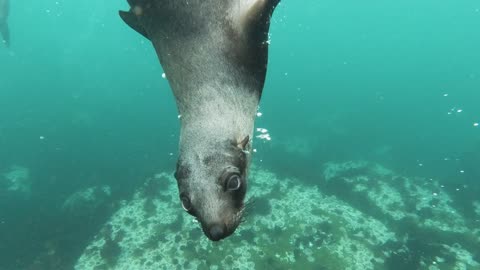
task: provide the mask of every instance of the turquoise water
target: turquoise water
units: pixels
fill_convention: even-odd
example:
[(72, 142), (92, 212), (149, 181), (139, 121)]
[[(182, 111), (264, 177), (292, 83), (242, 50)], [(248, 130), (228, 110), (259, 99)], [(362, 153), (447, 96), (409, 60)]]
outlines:
[[(223, 253), (228, 254), (243, 241), (259, 245), (265, 255), (250, 259), (258, 270), (268, 264), (279, 269), (365, 269), (365, 265), (340, 259), (320, 248), (311, 250), (313, 261), (302, 258), (303, 250), (291, 253), (296, 260), (279, 260), (289, 248), (314, 242), (316, 231), (329, 231), (332, 238), (319, 246), (339, 247), (342, 233), (321, 223), (347, 227), (350, 221), (331, 216), (326, 209), (304, 213), (305, 222), (316, 228), (309, 238), (261, 245), (255, 235), (263, 234), (271, 239), (290, 238), (293, 230), (309, 230), (300, 224), (282, 230), (263, 225), (263, 219), (271, 220), (277, 208), (272, 200), (288, 196), (261, 195), (259, 182), (274, 190), (278, 179), (291, 179), (290, 188), (301, 187), (299, 197), (307, 190), (319, 190), (314, 196), (335, 196), (340, 201), (328, 201), (333, 208), (344, 203), (370, 220), (381, 221), (397, 240), (362, 242), (358, 244), (379, 258), (372, 269), (480, 269), (480, 202), (480, 165), (480, 40), (480, 1), (415, 1), (284, 1), (276, 9), (272, 23), (268, 74), (256, 126), (267, 129), (272, 140), (254, 139), (254, 176), (249, 183), (258, 203), (244, 229), (225, 241)], [(174, 99), (151, 44), (121, 21), (116, 11), (129, 9), (126, 1), (34, 1), (16, 0), (11, 5), (9, 21), (11, 34), (11, 48), (0, 48), (0, 269), (82, 269), (89, 269), (78, 262), (86, 249), (125, 204), (149, 177), (162, 172), (173, 173), (176, 161), (179, 127)], [(400, 212), (421, 216), (406, 221), (380, 209), (387, 197), (366, 195), (362, 188), (377, 191), (381, 182), (395, 190), (404, 202)], [(447, 209), (444, 214), (421, 206), (419, 200), (408, 207), (408, 197), (424, 198), (426, 194), (389, 180), (406, 177), (438, 199), (429, 206)], [(342, 164), (349, 161), (378, 164), (394, 172), (387, 176), (370, 168), (376, 165), (353, 165), (332, 175), (334, 185), (326, 172), (329, 164)], [(71, 206), (67, 203), (74, 193), (95, 187), (96, 202)], [(107, 250), (116, 259), (96, 269), (127, 269), (121, 257), (129, 258), (121, 243), (120, 248)], [(181, 217), (179, 222), (187, 219), (173, 193), (168, 210)], [(191, 248), (206, 241), (202, 235), (180, 234)], [(12, 187), (7, 176), (14, 171), (24, 184)], [(217, 255), (196, 267), (207, 269), (221, 259)], [(136, 251), (159, 249), (166, 236), (160, 235), (154, 245)], [(454, 218), (463, 221), (442, 229), (442, 222)], [(184, 252), (187, 262), (199, 258), (195, 253)], [(326, 223), (308, 219), (316, 212)], [(458, 252), (447, 252), (443, 245), (454, 246)], [(358, 254), (356, 247), (342, 255)], [(370, 177), (367, 186), (358, 176)], [(346, 235), (359, 233), (354, 230), (346, 229)], [(186, 229), (202, 233), (186, 223)], [(471, 259), (461, 261), (459, 253)], [(275, 177), (258, 172), (272, 172)], [(168, 234), (182, 233), (169, 229)], [(447, 216), (453, 210), (458, 216)], [(206, 250), (201, 259), (210, 256)], [(313, 200), (311, 207), (320, 207)]]

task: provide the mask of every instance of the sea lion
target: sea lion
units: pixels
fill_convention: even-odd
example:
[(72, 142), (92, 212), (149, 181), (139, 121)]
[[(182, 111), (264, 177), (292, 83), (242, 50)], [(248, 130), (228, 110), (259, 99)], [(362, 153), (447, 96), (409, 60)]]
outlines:
[(254, 122), (266, 75), (268, 44), (268, 34), (271, 16), (280, 0), (127, 0), (131, 8), (128, 12), (120, 11), (121, 18), (132, 28), (147, 38), (152, 42), (176, 100), (181, 124), (179, 147), (179, 155), (175, 175), (183, 208), (198, 220), (206, 236), (215, 242), (232, 234), (241, 221), (245, 206), (244, 200), (247, 188), (247, 179)]
[(9, 0), (0, 0), (0, 35), (2, 38), (3, 43), (8, 47), (10, 46), (10, 38), (9, 29), (7, 21), (9, 13)]

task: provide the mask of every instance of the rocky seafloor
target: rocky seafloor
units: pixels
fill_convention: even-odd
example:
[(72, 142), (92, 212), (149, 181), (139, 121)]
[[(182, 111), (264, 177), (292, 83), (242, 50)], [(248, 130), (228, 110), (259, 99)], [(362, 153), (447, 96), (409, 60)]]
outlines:
[(6, 192), (16, 194), (22, 198), (28, 198), (31, 193), (31, 185), (32, 185), (30, 177), (30, 173), (29, 169), (23, 166), (12, 165), (8, 170), (0, 175), (0, 192)]
[[(86, 248), (76, 264), (75, 269), (232, 269), (319, 269), (323, 270), (414, 269), (480, 269), (480, 199), (466, 206), (457, 204), (449, 191), (436, 180), (402, 176), (375, 163), (360, 162), (328, 163), (324, 165), (324, 173), (315, 184), (307, 185), (295, 179), (280, 178), (271, 172), (256, 168), (251, 170), (249, 196), (255, 199), (254, 207), (246, 219), (232, 236), (220, 242), (211, 242), (203, 234), (196, 221), (181, 209), (176, 184), (171, 174), (162, 173), (148, 179), (129, 201), (124, 201)], [(455, 189), (451, 192), (462, 192)]]

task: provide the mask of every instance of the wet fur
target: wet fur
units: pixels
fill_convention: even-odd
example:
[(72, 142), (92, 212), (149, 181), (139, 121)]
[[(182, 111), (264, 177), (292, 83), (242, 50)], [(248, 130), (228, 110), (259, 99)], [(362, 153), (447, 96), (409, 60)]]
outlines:
[[(278, 1), (262, 0), (129, 0), (131, 8), (129, 12), (120, 12), (120, 17), (135, 30), (151, 40), (175, 96), (180, 116), (181, 126), (179, 149), (179, 158), (175, 175), (181, 196), (188, 196), (194, 208), (189, 212), (199, 220), (206, 234), (209, 226), (216, 223), (226, 225), (227, 235), (231, 234), (240, 222), (243, 211), (251, 144), (240, 148), (239, 143), (246, 138), (252, 138), (255, 117), (265, 80), (268, 50), (268, 31), (271, 15)], [(241, 190), (234, 192), (225, 191), (225, 176), (231, 171), (237, 172), (242, 178)]]

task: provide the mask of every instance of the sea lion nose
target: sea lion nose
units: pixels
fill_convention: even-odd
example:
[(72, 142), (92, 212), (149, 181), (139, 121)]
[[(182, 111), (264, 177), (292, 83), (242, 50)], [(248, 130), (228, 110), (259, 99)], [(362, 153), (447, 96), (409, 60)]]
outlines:
[(224, 225), (218, 224), (213, 224), (209, 229), (208, 231), (209, 235), (208, 233), (209, 238), (213, 241), (217, 241), (222, 239), (225, 238), (226, 229)]

